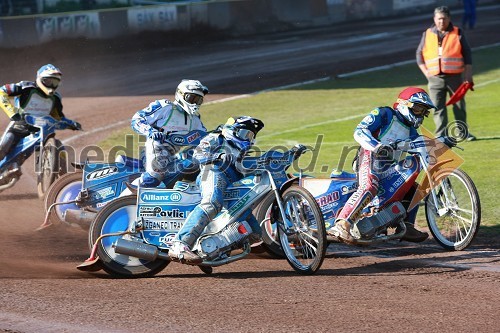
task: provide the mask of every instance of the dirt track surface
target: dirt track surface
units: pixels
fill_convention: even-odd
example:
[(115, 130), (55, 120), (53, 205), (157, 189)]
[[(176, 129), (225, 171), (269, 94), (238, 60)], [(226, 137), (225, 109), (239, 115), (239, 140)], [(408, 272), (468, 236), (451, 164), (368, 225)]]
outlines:
[[(264, 254), (253, 254), (247, 259), (214, 269), (214, 274), (208, 277), (197, 268), (172, 263), (155, 278), (128, 280), (112, 278), (101, 271), (93, 274), (79, 272), (75, 267), (88, 257), (87, 236), (81, 229), (58, 225), (39, 232), (33, 230), (43, 222), (43, 203), (37, 197), (31, 158), (25, 163), (23, 178), (15, 187), (0, 193), (0, 280), (0, 332), (328, 332), (342, 331), (375, 332), (430, 332), (497, 332), (500, 325), (500, 242), (496, 239), (480, 237), (466, 252), (445, 252), (431, 239), (421, 244), (391, 243), (374, 247), (362, 248), (333, 244), (329, 247), (328, 256), (318, 274), (311, 277), (297, 275), (285, 260), (273, 259)], [(181, 78), (198, 78), (212, 90), (209, 100), (225, 97), (412, 59), (421, 33), (430, 21), (427, 17), (403, 19), (315, 30), (205, 43), (194, 41), (177, 46), (161, 44), (141, 36), (140, 40), (128, 40), (126, 44), (82, 41), (58, 43), (26, 50), (6, 50), (0, 54), (2, 65), (2, 82), (15, 82), (32, 78), (36, 67), (51, 61), (63, 69), (65, 77), (61, 90), (67, 116), (82, 122), (86, 133), (60, 132), (58, 136), (80, 149), (105, 137), (110, 131), (124, 126), (133, 113), (166, 92), (172, 92)], [(500, 42), (499, 6), (479, 11), (478, 27), (466, 34), (473, 48)], [(0, 125), (5, 129), (6, 121), (3, 116)]]

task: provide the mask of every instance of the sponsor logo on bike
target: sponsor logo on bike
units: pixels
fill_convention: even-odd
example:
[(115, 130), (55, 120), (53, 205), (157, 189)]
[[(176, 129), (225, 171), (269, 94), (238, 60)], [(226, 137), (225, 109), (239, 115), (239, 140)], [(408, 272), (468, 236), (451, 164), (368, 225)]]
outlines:
[(105, 168), (99, 169), (89, 173), (86, 177), (87, 180), (94, 180), (104, 178), (116, 173), (118, 173), (118, 168), (115, 166), (111, 166)]
[(146, 202), (164, 202), (162, 201), (178, 202), (182, 200), (182, 194), (178, 193), (159, 194), (153, 193), (143, 193), (141, 196), (141, 201)]

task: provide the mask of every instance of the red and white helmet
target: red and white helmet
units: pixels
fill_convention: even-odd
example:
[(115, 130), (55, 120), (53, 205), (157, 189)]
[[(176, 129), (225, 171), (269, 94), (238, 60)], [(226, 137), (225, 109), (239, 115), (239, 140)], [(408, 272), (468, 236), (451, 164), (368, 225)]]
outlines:
[(62, 76), (62, 72), (58, 68), (51, 64), (43, 65), (37, 72), (36, 81), (37, 86), (47, 95), (49, 96), (53, 95), (59, 84), (61, 80)]
[(415, 128), (418, 128), (422, 124), (424, 117), (428, 116), (430, 112), (429, 109), (435, 109), (435, 107), (426, 91), (423, 89), (415, 87), (409, 87), (401, 91), (395, 104), (394, 105), (394, 109), (398, 111), (407, 121), (409, 124)]

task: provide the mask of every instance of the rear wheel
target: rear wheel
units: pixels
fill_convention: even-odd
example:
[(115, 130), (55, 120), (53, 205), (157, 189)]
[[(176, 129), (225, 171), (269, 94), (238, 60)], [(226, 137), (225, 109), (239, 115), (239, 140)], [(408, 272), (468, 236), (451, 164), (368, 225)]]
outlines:
[[(105, 237), (100, 240), (97, 247), (97, 254), (102, 263), (103, 268), (108, 274), (124, 277), (140, 277), (151, 276), (163, 270), (169, 263), (169, 261), (159, 259), (154, 261), (149, 261), (126, 255), (116, 253), (114, 249), (113, 244), (117, 239), (122, 238), (129, 240), (141, 241), (127, 235), (122, 236), (115, 236)], [(137, 197), (132, 195), (115, 199), (102, 208), (97, 215), (90, 228), (89, 237), (89, 245), (93, 245), (100, 236), (105, 234), (118, 233), (127, 231), (136, 218), (136, 205)]]
[(322, 213), (314, 197), (305, 189), (297, 185), (293, 185), (285, 191), (282, 196), (286, 221), (281, 221), (281, 215), (277, 225), (278, 235), (280, 243), (287, 260), (294, 269), (302, 274), (314, 274), (321, 266), (325, 256), (327, 246), (326, 231)]
[[(435, 200), (431, 192), (425, 200), (425, 212), (429, 228), (434, 238), (441, 246), (447, 250), (463, 250), (469, 246), (477, 233), (480, 223), (481, 216), (480, 199), (476, 188), (470, 177), (463, 171), (459, 169), (453, 170), (446, 170), (441, 173), (442, 180), (438, 186), (432, 190), (436, 194), (437, 202)], [(436, 180), (440, 180), (439, 174)]]
[[(45, 212), (47, 212), (53, 203), (68, 202), (75, 200), (80, 192), (82, 185), (82, 178), (83, 172), (79, 170), (73, 173), (66, 174), (57, 179), (49, 188), (45, 196)], [(52, 208), (48, 219), (53, 223), (60, 223), (64, 222), (64, 215), (67, 209), (81, 209), (74, 203), (69, 203), (67, 204), (57, 205)]]

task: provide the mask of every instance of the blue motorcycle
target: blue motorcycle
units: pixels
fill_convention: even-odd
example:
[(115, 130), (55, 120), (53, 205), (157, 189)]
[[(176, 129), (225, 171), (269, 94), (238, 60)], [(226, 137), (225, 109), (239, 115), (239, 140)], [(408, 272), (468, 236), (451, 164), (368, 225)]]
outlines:
[[(400, 161), (395, 168), (391, 168), (380, 174), (378, 194), (363, 212), (361, 217), (352, 227), (350, 231), (358, 245), (369, 245), (392, 240), (400, 240), (406, 232), (404, 220), (410, 211), (417, 206), (424, 206), (427, 225), (436, 242), (446, 250), (463, 250), (470, 245), (479, 229), (481, 216), (480, 198), (472, 179), (458, 167), (462, 161), (450, 148), (456, 147), (456, 143), (444, 137), (433, 139), (423, 136), (393, 144), (396, 152), (401, 154)], [(344, 205), (357, 188), (356, 174), (352, 173), (334, 171), (329, 179), (302, 178), (300, 184), (312, 193), (322, 211), (327, 228), (331, 227)], [(271, 224), (266, 222), (269, 215), (269, 204), (265, 204), (258, 213), (264, 220), (264, 243), (270, 252), (283, 257), (283, 253)], [(329, 241), (338, 241), (335, 237), (328, 237)], [(409, 198), (408, 193), (413, 194)]]
[[(129, 184), (139, 177), (145, 170), (142, 160), (120, 155), (114, 163), (99, 162), (95, 163), (74, 164), (78, 171), (72, 173), (68, 173), (56, 181), (48, 191), (45, 201), (46, 216), (44, 222), (39, 229), (61, 222), (78, 225), (87, 230), (99, 210), (109, 202), (121, 196), (133, 193), (128, 188)], [(168, 140), (177, 145), (193, 147), (199, 144), (201, 138), (205, 136), (206, 132), (197, 130), (182, 134), (171, 134)], [(167, 176), (162, 185), (167, 188), (172, 187), (179, 178), (185, 176), (185, 168), (179, 167)], [(178, 153), (178, 164), (190, 164), (190, 151)]]
[[(245, 258), (251, 251), (250, 240), (251, 228), (246, 220), (251, 209), (260, 204), (263, 199), (272, 195), (274, 200), (271, 204), (271, 222), (277, 226), (279, 240), (288, 261), (294, 270), (302, 274), (313, 274), (319, 269), (323, 261), (327, 247), (325, 226), (321, 212), (313, 196), (286, 173), (286, 169), (308, 149), (299, 144), (286, 152), (269, 151), (259, 156), (245, 157), (242, 162), (246, 176), (228, 187), (225, 192), (223, 209), (208, 225), (202, 233), (193, 248), (204, 261), (198, 266), (205, 274), (210, 274), (213, 268)], [(121, 197), (108, 204), (98, 213), (89, 231), (89, 244), (92, 250), (90, 258), (77, 268), (84, 271), (93, 271), (101, 269), (114, 276), (128, 277), (151, 276), (163, 270), (170, 262), (168, 251), (175, 236), (184, 223), (187, 216), (201, 200), (200, 188), (194, 183), (178, 182), (173, 189), (159, 189), (139, 188), (137, 195)]]
[(18, 143), (0, 162), (0, 192), (6, 189), (13, 187), (20, 178), (22, 174), (21, 167), (25, 160), (35, 152), (35, 171), (37, 174), (37, 190), (39, 198), (43, 198), (48, 189), (55, 180), (60, 176), (66, 173), (67, 169), (67, 158), (65, 149), (61, 141), (55, 138), (55, 134), (56, 130), (73, 129), (72, 124), (63, 120), (59, 121), (50, 116), (36, 116), (25, 113), (24, 121), (34, 129), (29, 135), (21, 139)]

